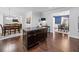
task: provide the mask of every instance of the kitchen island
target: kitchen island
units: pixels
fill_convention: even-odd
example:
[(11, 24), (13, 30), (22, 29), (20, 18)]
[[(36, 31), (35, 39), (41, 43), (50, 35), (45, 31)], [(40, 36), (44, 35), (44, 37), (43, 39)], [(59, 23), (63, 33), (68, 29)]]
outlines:
[(25, 48), (28, 49), (29, 49), (39, 44), (40, 43), (44, 42), (45, 40), (46, 42), (47, 34), (47, 27), (35, 27), (31, 28), (27, 28), (23, 29), (23, 43)]

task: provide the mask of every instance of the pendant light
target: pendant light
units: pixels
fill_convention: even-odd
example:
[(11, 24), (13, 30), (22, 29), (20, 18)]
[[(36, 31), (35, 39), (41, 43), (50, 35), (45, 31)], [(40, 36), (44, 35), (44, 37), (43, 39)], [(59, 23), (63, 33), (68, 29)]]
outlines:
[(11, 14), (11, 8), (8, 8), (9, 13), (8, 18), (8, 20), (11, 20), (12, 19)]

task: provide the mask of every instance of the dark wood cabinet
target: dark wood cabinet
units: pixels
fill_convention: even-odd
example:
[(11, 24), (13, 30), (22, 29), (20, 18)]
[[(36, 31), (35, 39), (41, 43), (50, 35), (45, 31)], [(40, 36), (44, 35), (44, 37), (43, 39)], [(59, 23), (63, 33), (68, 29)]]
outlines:
[(47, 36), (47, 27), (42, 27), (44, 28), (35, 28), (29, 29), (31, 28), (27, 29), (24, 29), (23, 32), (23, 42), (24, 46), (28, 49), (33, 48), (31, 47), (35, 46), (40, 43), (46, 40)]

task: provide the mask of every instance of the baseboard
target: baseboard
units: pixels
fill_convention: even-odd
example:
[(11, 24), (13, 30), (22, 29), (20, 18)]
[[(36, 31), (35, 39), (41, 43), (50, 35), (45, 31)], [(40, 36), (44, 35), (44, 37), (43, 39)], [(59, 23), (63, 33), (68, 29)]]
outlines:
[(19, 36), (22, 36), (22, 33), (16, 33), (18, 34), (14, 34), (5, 36), (1, 36), (0, 39), (1, 40), (7, 39)]
[(70, 36), (70, 38), (72, 38), (79, 39), (79, 37), (77, 36)]

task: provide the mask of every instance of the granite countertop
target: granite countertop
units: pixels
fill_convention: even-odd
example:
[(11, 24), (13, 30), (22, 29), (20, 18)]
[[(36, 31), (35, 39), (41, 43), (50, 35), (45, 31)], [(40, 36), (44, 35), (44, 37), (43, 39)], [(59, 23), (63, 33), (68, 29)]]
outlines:
[(22, 30), (27, 31), (31, 31), (35, 30), (44, 29), (48, 27), (28, 27), (30, 28), (25, 28)]

